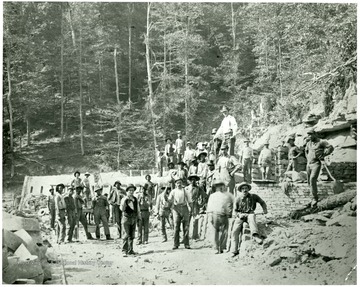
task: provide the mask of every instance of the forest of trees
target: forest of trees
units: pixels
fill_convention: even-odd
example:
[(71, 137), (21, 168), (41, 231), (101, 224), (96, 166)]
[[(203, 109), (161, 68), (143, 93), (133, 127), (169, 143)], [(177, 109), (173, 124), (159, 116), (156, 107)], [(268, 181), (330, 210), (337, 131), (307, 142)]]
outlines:
[(173, 136), (177, 130), (182, 130), (188, 139), (208, 140), (211, 129), (221, 122), (220, 106), (224, 104), (230, 106), (244, 134), (249, 125), (251, 111), (259, 112), (260, 103), (265, 114), (264, 125), (297, 121), (308, 112), (311, 104), (324, 102), (326, 113), (331, 113), (335, 98), (343, 93), (350, 80), (356, 81), (356, 4), (276, 3), (162, 3), (62, 2), (4, 2), (3, 7), (3, 128), (10, 139), (4, 150), (9, 155), (21, 144), (31, 145), (31, 133), (40, 129), (50, 137), (59, 137), (62, 141), (75, 140), (82, 155), (101, 153), (114, 168), (120, 168), (131, 158), (143, 167), (154, 165), (154, 144), (163, 145), (165, 136)]

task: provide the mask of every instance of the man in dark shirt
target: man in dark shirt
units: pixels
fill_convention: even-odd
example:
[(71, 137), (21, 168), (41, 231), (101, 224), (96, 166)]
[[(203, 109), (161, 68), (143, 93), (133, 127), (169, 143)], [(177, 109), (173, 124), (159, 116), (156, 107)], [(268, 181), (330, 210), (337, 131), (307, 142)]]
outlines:
[(287, 168), (285, 172), (290, 171), (298, 171), (298, 158), (301, 154), (300, 150), (295, 144), (295, 136), (290, 136), (288, 139), (287, 143), (289, 144), (290, 148), (289, 147), (288, 157), (289, 163)]
[(139, 204), (141, 217), (138, 221), (138, 245), (143, 244), (147, 244), (148, 242), (149, 230), (149, 226), (150, 212), (152, 209), (152, 204), (150, 196), (147, 194), (147, 190), (143, 188), (137, 198)]
[(120, 209), (120, 206), (122, 198), (126, 195), (125, 190), (121, 188), (121, 182), (117, 180), (116, 182), (115, 180), (114, 186), (111, 190), (108, 199), (108, 201), (112, 207), (113, 214), (110, 214), (110, 216), (114, 215), (115, 219), (115, 222), (117, 226), (118, 233), (118, 237), (121, 238), (122, 234), (122, 222), (121, 224), (122, 213)]
[(106, 197), (105, 196), (101, 194), (103, 189), (101, 186), (95, 186), (94, 190), (96, 194), (92, 201), (93, 211), (94, 215), (94, 219), (96, 227), (95, 233), (97, 239), (100, 239), (100, 222), (104, 223), (103, 224), (105, 236), (106, 236), (106, 240), (113, 240), (110, 236), (110, 232), (108, 224), (106, 207), (107, 208), (109, 204)]
[(80, 186), (76, 188), (76, 193), (74, 197), (76, 213), (76, 223), (75, 225), (79, 226), (79, 221), (83, 225), (84, 229), (87, 239), (93, 239), (91, 233), (88, 232), (87, 221), (84, 213), (83, 212), (83, 207), (85, 203), (85, 201), (82, 196), (81, 194), (83, 189), (84, 188)]
[(69, 243), (73, 242), (72, 240), (76, 223), (76, 215), (75, 202), (73, 197), (72, 196), (74, 192), (74, 188), (73, 187), (69, 187), (68, 192), (68, 194), (64, 196), (64, 198), (66, 205), (67, 219), (69, 226), (68, 233), (68, 237), (67, 239)]
[(55, 200), (54, 189), (52, 188), (49, 190), (50, 194), (48, 197), (48, 207), (50, 215), (51, 221), (51, 225), (50, 225), (53, 230), (55, 227), (56, 210), (55, 207)]
[(334, 149), (328, 142), (324, 140), (320, 140), (317, 136), (313, 128), (306, 133), (309, 135), (310, 139), (307, 144), (305, 150), (305, 154), (307, 158), (307, 174), (308, 184), (312, 193), (313, 199), (311, 206), (316, 206), (318, 201), (317, 180), (321, 170), (321, 162), (324, 161), (324, 157), (332, 153)]
[(136, 254), (133, 249), (133, 241), (135, 237), (136, 225), (137, 222), (141, 217), (139, 204), (137, 199), (134, 195), (136, 188), (132, 183), (126, 189), (127, 194), (121, 201), (120, 209), (121, 209), (123, 216), (122, 225), (123, 223), (123, 228), (125, 235), (123, 239), (123, 243), (122, 250), (124, 257), (127, 257), (127, 255), (134, 255)]
[(251, 233), (256, 242), (260, 244), (263, 242), (259, 235), (254, 212), (256, 208), (256, 204), (259, 203), (263, 209), (263, 213), (266, 214), (267, 212), (267, 208), (266, 204), (258, 195), (248, 193), (251, 189), (251, 185), (243, 181), (238, 187), (238, 191), (242, 194), (236, 198), (235, 202), (234, 215), (235, 219), (233, 227), (231, 243), (232, 252), (234, 257), (239, 254), (239, 247), (241, 243), (241, 239), (243, 226), (243, 222), (247, 222), (249, 225)]

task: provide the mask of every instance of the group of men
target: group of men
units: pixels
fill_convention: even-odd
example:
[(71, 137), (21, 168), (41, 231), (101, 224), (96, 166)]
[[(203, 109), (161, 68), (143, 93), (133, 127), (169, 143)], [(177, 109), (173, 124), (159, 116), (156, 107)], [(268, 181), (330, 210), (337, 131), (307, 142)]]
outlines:
[[(199, 214), (205, 214), (214, 227), (214, 244), (216, 248), (216, 253), (221, 253), (225, 250), (228, 233), (229, 218), (234, 218), (234, 224), (232, 230), (231, 250), (234, 257), (239, 254), (243, 224), (248, 223), (253, 237), (259, 244), (263, 241), (257, 229), (255, 214), (256, 203), (260, 203), (264, 214), (268, 213), (266, 203), (257, 195), (248, 193), (251, 189), (251, 173), (254, 156), (248, 140), (244, 140), (246, 145), (239, 155), (240, 162), (234, 155), (235, 136), (237, 132), (237, 125), (235, 119), (229, 115), (227, 107), (222, 107), (221, 112), (225, 115), (219, 130), (212, 129), (213, 139), (208, 143), (198, 143), (195, 151), (191, 147), (191, 143), (187, 142), (186, 148), (180, 131), (174, 145), (169, 137), (167, 138), (164, 153), (158, 150), (158, 158), (159, 176), (163, 176), (163, 158), (167, 164), (168, 185), (160, 188), (155, 202), (154, 185), (151, 181), (151, 175), (146, 176), (146, 184), (136, 193), (136, 187), (132, 184), (127, 186), (125, 190), (121, 187), (120, 181), (116, 181), (110, 191), (109, 195), (103, 195), (101, 186), (95, 185), (94, 191), (96, 195), (92, 198), (89, 180), (89, 173), (85, 173), (85, 179), (81, 181), (79, 171), (75, 173), (68, 192), (64, 194), (65, 185), (61, 184), (56, 186), (56, 196), (53, 189), (50, 190), (52, 195), (49, 201), (49, 209), (52, 216), (51, 225), (54, 229), (55, 218), (57, 223), (57, 234), (59, 243), (64, 242), (66, 234), (65, 217), (69, 225), (67, 242), (72, 242), (74, 227), (81, 221), (88, 239), (92, 239), (83, 210), (91, 202), (96, 228), (95, 232), (96, 238), (100, 240), (100, 223), (102, 222), (106, 239), (111, 240), (108, 222), (113, 220), (116, 224), (119, 238), (123, 239), (122, 249), (125, 256), (134, 254), (133, 243), (137, 226), (138, 230), (138, 244), (147, 244), (149, 236), (149, 225), (150, 215), (152, 211), (161, 224), (163, 242), (167, 242), (166, 223), (170, 224), (174, 229), (173, 249), (178, 249), (182, 241), (186, 249), (190, 248), (190, 237), (189, 232), (191, 223), (193, 232), (191, 239), (199, 239), (198, 228)], [(317, 179), (319, 175), (323, 158), (333, 152), (333, 147), (317, 137), (315, 132), (312, 128), (308, 133), (308, 140), (305, 151), (307, 162), (308, 181), (313, 197), (313, 205), (318, 203), (317, 186)], [(258, 160), (261, 167), (263, 180), (268, 178), (272, 155), (268, 142), (265, 143)], [(289, 169), (296, 169), (297, 159), (300, 153), (294, 143), (296, 138), (290, 137), (288, 141), (289, 145)], [(242, 167), (244, 174), (244, 182), (239, 184), (235, 192), (235, 173)], [(180, 243), (180, 232), (182, 228), (182, 240)], [(73, 198), (74, 189), (76, 193)]]

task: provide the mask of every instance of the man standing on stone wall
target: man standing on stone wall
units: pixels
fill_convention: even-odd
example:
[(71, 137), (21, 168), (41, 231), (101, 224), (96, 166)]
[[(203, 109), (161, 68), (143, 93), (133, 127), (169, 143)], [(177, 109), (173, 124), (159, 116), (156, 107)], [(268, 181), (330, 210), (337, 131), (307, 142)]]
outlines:
[(252, 164), (254, 156), (253, 151), (253, 150), (249, 145), (250, 141), (249, 139), (245, 139), (244, 142), (247, 145), (241, 150), (239, 161), (242, 162), (243, 167), (243, 171), (244, 181), (251, 183), (252, 179)]
[(177, 134), (177, 138), (175, 142), (176, 152), (177, 159), (176, 162), (179, 162), (183, 160), (185, 149), (185, 142), (182, 138), (182, 134), (181, 131), (178, 131)]
[(55, 197), (55, 201), (56, 219), (57, 229), (56, 227), (57, 239), (57, 243), (59, 244), (64, 243), (66, 234), (66, 222), (65, 224), (66, 218), (66, 204), (62, 194), (65, 188), (64, 184), (58, 184), (56, 187), (56, 191), (57, 193)]
[[(229, 145), (230, 151), (229, 150), (230, 155), (234, 156), (234, 151), (236, 138), (235, 137), (237, 133), (238, 127), (237, 123), (234, 117), (229, 114), (229, 109), (225, 106), (224, 105), (220, 111), (223, 115), (224, 117), (221, 124), (219, 128), (214, 136), (214, 140), (216, 138), (220, 138), (224, 139), (228, 136), (230, 137), (229, 141)], [(230, 132), (228, 131), (232, 131), (230, 135), (225, 135), (229, 133)]]
[(334, 147), (324, 140), (320, 140), (315, 132), (312, 127), (307, 133), (309, 135), (310, 139), (307, 144), (305, 149), (305, 153), (307, 160), (307, 174), (308, 184), (310, 187), (313, 199), (310, 206), (316, 206), (319, 199), (318, 196), (317, 184), (317, 180), (321, 170), (321, 164), (325, 157), (329, 155), (334, 151)]

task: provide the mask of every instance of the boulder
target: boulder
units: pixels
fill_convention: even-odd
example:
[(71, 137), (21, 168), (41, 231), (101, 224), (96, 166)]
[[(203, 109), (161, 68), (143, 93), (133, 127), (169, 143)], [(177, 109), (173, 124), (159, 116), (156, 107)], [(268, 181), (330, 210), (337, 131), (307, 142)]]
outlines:
[(287, 250), (283, 251), (280, 255), (280, 258), (285, 259), (287, 259), (288, 262), (292, 264), (293, 264), (299, 261), (300, 260), (300, 256), (293, 252), (289, 250)]
[(21, 238), (12, 232), (6, 229), (3, 229), (3, 244), (12, 251), (15, 252), (16, 250), (23, 242)]
[(326, 222), (326, 226), (352, 226), (356, 227), (356, 218), (353, 217), (346, 214), (343, 214), (337, 217), (333, 218), (332, 218)]
[(301, 219), (306, 222), (313, 221), (315, 220), (321, 223), (324, 223), (328, 221), (329, 219), (321, 215), (317, 214), (308, 214), (310, 215), (303, 216)]
[(23, 229), (27, 231), (40, 231), (40, 225), (37, 219), (31, 218), (26, 218), (15, 216), (10, 216), (12, 217), (3, 218), (3, 228), (6, 229), (10, 231), (15, 231)]
[(333, 210), (325, 210), (317, 213), (319, 214), (317, 215), (320, 215), (327, 218), (331, 218), (333, 214), (335, 211)]
[(278, 258), (273, 258), (269, 260), (269, 266), (272, 267), (273, 267), (280, 264), (282, 260), (282, 258), (280, 257), (276, 257)]

